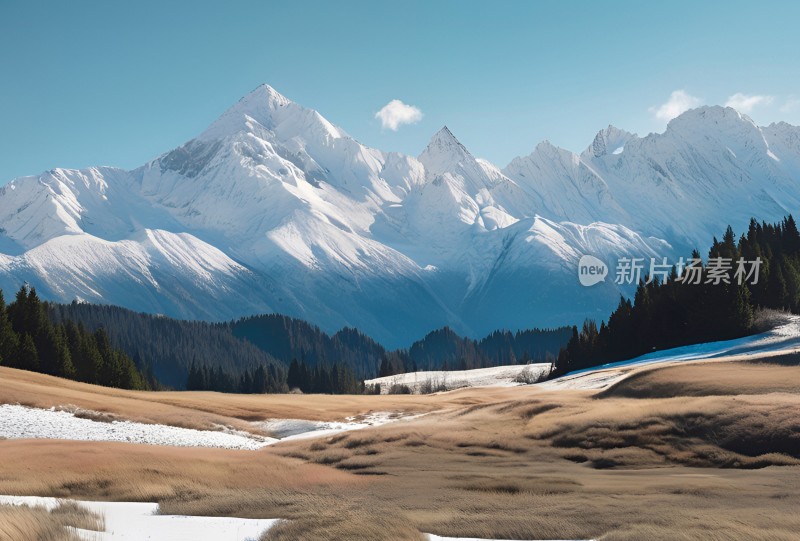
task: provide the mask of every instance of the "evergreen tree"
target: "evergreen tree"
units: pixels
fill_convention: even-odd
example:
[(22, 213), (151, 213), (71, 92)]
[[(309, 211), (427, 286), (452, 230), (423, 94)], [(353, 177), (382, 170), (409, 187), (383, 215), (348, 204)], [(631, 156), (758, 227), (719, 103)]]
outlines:
[(2, 290), (0, 290), (0, 364), (12, 365), (19, 346), (19, 340), (17, 335), (14, 331), (10, 322), (3, 295)]
[(39, 367), (39, 362), (38, 353), (33, 339), (30, 334), (24, 334), (21, 340), (18, 357), (14, 367), (32, 371), (37, 371)]

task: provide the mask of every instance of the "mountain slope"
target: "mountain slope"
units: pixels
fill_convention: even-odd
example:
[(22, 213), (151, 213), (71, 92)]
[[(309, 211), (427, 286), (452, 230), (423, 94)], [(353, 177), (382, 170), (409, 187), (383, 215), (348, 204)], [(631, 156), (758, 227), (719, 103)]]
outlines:
[(48, 298), (65, 302), (77, 298), (179, 317), (218, 320), (272, 311), (307, 320), (332, 333), (345, 325), (358, 328), (388, 347), (405, 346), (413, 339), (445, 324), (471, 337), (497, 329), (554, 326), (608, 314), (621, 292), (611, 279), (588, 290), (575, 280), (577, 260), (588, 252), (612, 264), (620, 255), (671, 257), (701, 244), (729, 223), (741, 229), (753, 215), (770, 221), (792, 211), (800, 201), (800, 129), (781, 123), (763, 129), (731, 108), (710, 107), (689, 111), (672, 121), (665, 132), (642, 138), (611, 126), (597, 134), (591, 146), (580, 155), (543, 143), (502, 169), (473, 156), (445, 126), (417, 158), (365, 147), (312, 109), (298, 105), (264, 84), (240, 100), (198, 137), (130, 172), (106, 167), (81, 170), (57, 170), (13, 180), (0, 191), (0, 287), (11, 291), (27, 280)]

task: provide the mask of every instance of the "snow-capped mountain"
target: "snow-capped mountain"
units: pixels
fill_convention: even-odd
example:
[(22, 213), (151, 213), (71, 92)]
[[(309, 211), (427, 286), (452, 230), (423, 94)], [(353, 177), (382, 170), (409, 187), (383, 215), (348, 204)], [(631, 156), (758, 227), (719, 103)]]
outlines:
[(640, 137), (609, 125), (581, 155), (545, 143), (501, 169), (472, 155), (446, 127), (436, 133), (418, 158), (367, 148), (315, 111), (296, 104), (265, 84), (243, 98), (196, 138), (133, 171), (104, 167), (75, 170), (56, 169), (37, 176), (17, 178), (0, 189), (0, 286), (8, 293), (28, 281), (47, 298), (108, 303), (181, 317), (221, 320), (270, 310), (304, 318), (332, 332), (345, 325), (355, 326), (389, 346), (405, 345), (434, 328), (447, 324), (465, 334), (480, 335), (494, 329), (560, 325), (607, 315), (620, 294), (612, 279), (588, 289), (578, 285), (576, 263), (583, 253), (612, 262), (621, 255), (670, 257), (706, 243), (729, 223), (741, 231), (752, 216), (772, 221), (798, 208), (800, 194), (800, 128), (781, 123), (762, 128), (731, 108), (706, 107), (689, 111), (672, 121), (664, 133)]

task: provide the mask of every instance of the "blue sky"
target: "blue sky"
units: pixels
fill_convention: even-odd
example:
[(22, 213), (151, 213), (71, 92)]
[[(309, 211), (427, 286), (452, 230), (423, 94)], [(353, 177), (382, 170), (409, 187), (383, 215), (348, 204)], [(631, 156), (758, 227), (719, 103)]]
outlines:
[[(641, 134), (663, 130), (667, 118), (689, 104), (723, 104), (739, 93), (738, 103), (760, 124), (783, 120), (800, 125), (799, 2), (626, 2), (533, 2), (412, 1), (150, 2), (0, 0), (0, 185), (14, 177), (53, 168), (107, 165), (133, 168), (195, 136), (242, 95), (265, 81), (296, 102), (316, 109), (366, 145), (418, 155), (434, 132), (445, 123), (474, 154), (504, 167), (514, 156), (528, 154), (542, 139), (579, 152), (609, 123)], [(415, 123), (385, 129), (374, 114), (395, 98), (420, 110)]]

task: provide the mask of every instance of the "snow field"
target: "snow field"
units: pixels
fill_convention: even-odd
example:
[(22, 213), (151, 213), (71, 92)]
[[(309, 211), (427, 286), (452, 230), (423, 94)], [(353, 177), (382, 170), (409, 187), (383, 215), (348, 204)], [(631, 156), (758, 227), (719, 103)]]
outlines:
[(268, 437), (227, 429), (217, 431), (192, 429), (156, 424), (149, 424), (126, 421), (103, 422), (77, 417), (69, 411), (32, 408), (11, 404), (1, 404), (0, 409), (0, 438), (13, 439), (56, 439), (90, 441), (104, 441), (185, 447), (205, 447), (244, 450), (256, 450), (283, 440), (318, 437), (376, 426), (403, 419), (409, 419), (417, 417), (381, 412), (339, 422), (324, 422), (295, 419), (274, 419), (252, 424), (273, 433), (279, 437)]
[[(278, 519), (247, 519), (224, 517), (185, 516), (175, 515), (158, 515), (158, 504), (152, 503), (74, 501), (80, 506), (105, 517), (106, 532), (96, 532), (85, 530), (77, 530), (78, 535), (85, 541), (245, 541), (255, 540), (276, 523)], [(73, 501), (41, 497), (0, 496), (0, 505), (24, 505), (52, 510), (62, 501)], [(444, 537), (428, 534), (429, 541), (494, 541), (490, 539)]]
[(448, 390), (453, 389), (467, 387), (498, 386), (512, 386), (522, 384), (515, 381), (521, 373), (526, 372), (533, 379), (546, 375), (552, 366), (548, 363), (535, 363), (537, 364), (504, 366), (458, 371), (424, 371), (400, 374), (367, 380), (366, 384), (381, 384), (381, 394), (386, 394), (391, 386), (396, 384), (409, 386), (414, 392), (419, 392), (420, 388), (430, 383), (435, 387), (440, 384), (445, 386)]
[[(85, 541), (245, 541), (255, 540), (275, 523), (276, 519), (246, 519), (226, 517), (201, 517), (158, 514), (158, 504), (154, 503), (75, 501), (81, 506), (104, 517), (106, 532), (97, 532), (86, 530), (77, 530), (78, 535)], [(0, 496), (0, 505), (24, 505), (52, 510), (61, 501), (55, 498), (35, 497)]]

